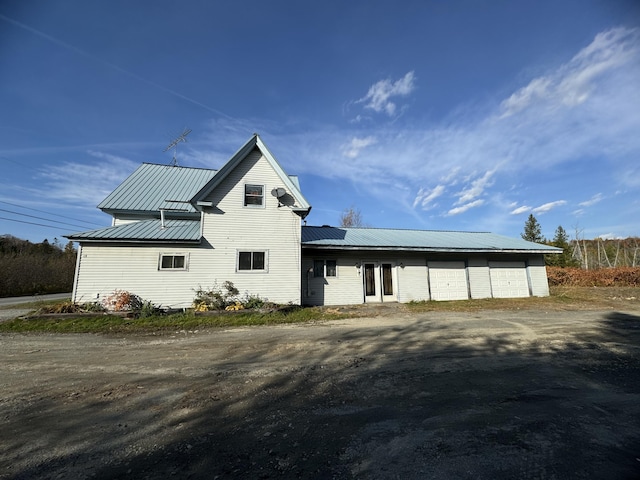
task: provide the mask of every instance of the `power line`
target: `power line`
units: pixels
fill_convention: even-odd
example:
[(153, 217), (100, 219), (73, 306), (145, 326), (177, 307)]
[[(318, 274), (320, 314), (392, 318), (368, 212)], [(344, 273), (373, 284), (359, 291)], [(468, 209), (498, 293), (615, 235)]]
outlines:
[[(1, 203), (28, 210), (34, 211), (52, 216), (54, 216), (88, 224), (89, 225), (102, 226), (102, 225), (94, 222), (86, 221), (79, 219), (67, 216), (52, 213), (37, 209), (23, 206), (18, 204), (0, 200), (0, 204)], [(11, 212), (14, 213), (16, 212)], [(83, 228), (85, 227), (80, 227)]]
[(9, 213), (23, 216), (40, 220), (50, 221), (51, 222), (55, 222), (59, 224), (67, 225), (80, 228), (86, 228), (86, 227), (66, 222), (55, 221), (47, 218), (30, 215), (22, 213), (4, 209), (0, 208), (0, 211)]
[(14, 222), (27, 224), (40, 226), (47, 227), (54, 229), (54, 228), (59, 230), (60, 228), (55, 226), (42, 224), (40, 223), (31, 222), (20, 220), (12, 219), (4, 217), (0, 217), (0, 219)]

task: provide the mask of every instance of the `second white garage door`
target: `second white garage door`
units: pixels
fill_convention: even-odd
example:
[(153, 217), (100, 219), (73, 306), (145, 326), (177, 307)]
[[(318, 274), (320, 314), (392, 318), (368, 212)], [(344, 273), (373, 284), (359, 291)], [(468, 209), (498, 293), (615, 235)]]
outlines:
[(493, 298), (514, 298), (527, 297), (530, 295), (526, 267), (524, 262), (489, 262), (491, 286)]
[(469, 294), (467, 278), (467, 274), (464, 262), (428, 262), (430, 288), (432, 300), (465, 300), (469, 298)]

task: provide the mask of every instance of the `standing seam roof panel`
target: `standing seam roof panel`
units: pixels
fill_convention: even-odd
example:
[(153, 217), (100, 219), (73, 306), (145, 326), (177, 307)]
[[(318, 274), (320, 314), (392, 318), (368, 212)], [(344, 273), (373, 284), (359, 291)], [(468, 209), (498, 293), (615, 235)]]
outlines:
[[(97, 207), (103, 210), (156, 211), (162, 207), (166, 207), (165, 201), (170, 200), (184, 202), (189, 202), (202, 187), (215, 176), (216, 170), (152, 164), (147, 164), (142, 165), (107, 197)], [(190, 203), (184, 203), (184, 207), (191, 212), (196, 212), (195, 208)]]
[(486, 232), (464, 232), (413, 230), (362, 228), (344, 228), (303, 226), (302, 231), (302, 246), (322, 246), (376, 248), (404, 248), (427, 249), (460, 250), (546, 250), (550, 253), (558, 252), (558, 248), (526, 241), (522, 239), (513, 238)]

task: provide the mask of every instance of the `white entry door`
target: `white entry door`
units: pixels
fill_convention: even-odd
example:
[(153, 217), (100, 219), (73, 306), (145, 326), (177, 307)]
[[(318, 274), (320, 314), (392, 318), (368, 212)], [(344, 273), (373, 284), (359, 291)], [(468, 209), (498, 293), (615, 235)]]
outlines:
[(363, 262), (363, 278), (364, 298), (366, 303), (374, 302), (393, 301), (397, 300), (394, 274), (395, 268), (393, 264), (389, 262)]
[(469, 298), (469, 293), (466, 268), (464, 261), (452, 261), (448, 262), (428, 262), (429, 283), (430, 287), (432, 300), (464, 300)]

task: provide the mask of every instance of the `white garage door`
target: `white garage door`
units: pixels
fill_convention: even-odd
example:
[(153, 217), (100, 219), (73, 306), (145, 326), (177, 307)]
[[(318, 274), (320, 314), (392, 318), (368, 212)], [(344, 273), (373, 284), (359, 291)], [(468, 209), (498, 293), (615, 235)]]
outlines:
[(524, 262), (489, 262), (491, 284), (493, 297), (498, 298), (513, 298), (526, 297), (530, 296), (526, 267)]
[(430, 287), (432, 300), (465, 300), (469, 298), (467, 276), (467, 274), (464, 262), (428, 262)]

